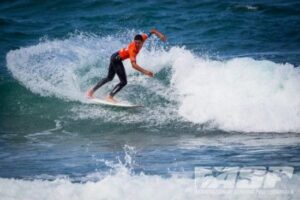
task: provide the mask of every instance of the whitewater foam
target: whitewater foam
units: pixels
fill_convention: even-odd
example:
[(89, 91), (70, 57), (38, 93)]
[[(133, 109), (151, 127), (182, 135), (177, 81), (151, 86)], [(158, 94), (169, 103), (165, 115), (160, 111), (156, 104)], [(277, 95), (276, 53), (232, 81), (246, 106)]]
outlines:
[[(99, 161), (103, 162), (112, 169), (110, 172), (94, 172), (82, 177), (78, 180), (74, 181), (67, 176), (63, 176), (59, 175), (55, 177), (44, 175), (26, 179), (10, 179), (0, 178), (0, 193), (1, 199), (6, 200), (12, 199), (16, 200), (20, 199), (24, 200), (47, 199), (51, 200), (60, 199), (71, 200), (90, 199), (159, 199), (251, 199), (268, 199), (276, 197), (276, 199), (295, 199), (300, 198), (296, 188), (300, 180), (298, 174), (291, 175), (289, 179), (282, 179), (280, 184), (276, 184), (272, 190), (264, 190), (261, 188), (244, 190), (234, 189), (225, 191), (221, 185), (215, 189), (199, 189), (196, 185), (195, 178), (174, 174), (167, 179), (157, 175), (147, 175), (142, 172), (137, 174), (132, 171), (134, 164), (135, 166), (134, 158), (136, 151), (134, 147), (126, 145), (124, 147), (124, 163), (119, 158), (117, 163), (100, 159)], [(215, 176), (203, 178), (204, 182), (214, 187), (217, 180)], [(273, 181), (278, 182), (277, 177), (269, 177)], [(252, 181), (259, 181), (258, 186), (261, 181), (253, 178)], [(223, 176), (220, 176), (220, 182)], [(257, 182), (251, 183), (251, 186)], [(255, 177), (261, 174), (256, 174)]]
[(186, 119), (195, 123), (201, 123), (210, 122), (220, 129), (232, 131), (261, 132), (300, 132), (300, 68), (295, 68), (290, 64), (279, 64), (266, 60), (255, 60), (251, 58), (237, 58), (225, 61), (221, 61), (207, 60), (197, 56), (188, 51), (178, 49), (175, 51), (182, 51), (172, 66), (173, 72), (171, 82), (180, 96), (180, 100), (179, 113)]
[(146, 176), (148, 175), (131, 176), (127, 174), (115, 174), (117, 175), (104, 177), (103, 181), (82, 183), (72, 183), (71, 181), (63, 179), (58, 179), (53, 181), (39, 180), (30, 181), (13, 179), (6, 179), (0, 178), (0, 191), (1, 199), (6, 200), (19, 200), (17, 199), (28, 200), (43, 199), (48, 200), (73, 199), (71, 200), (90, 199), (157, 199), (211, 199), (268, 199), (272, 198), (281, 199), (298, 199), (298, 194), (281, 193), (270, 194), (267, 192), (257, 190), (236, 191), (225, 194), (214, 191), (200, 192), (195, 191), (194, 186), (194, 182), (192, 179), (180, 178), (174, 178), (165, 179), (158, 176)]

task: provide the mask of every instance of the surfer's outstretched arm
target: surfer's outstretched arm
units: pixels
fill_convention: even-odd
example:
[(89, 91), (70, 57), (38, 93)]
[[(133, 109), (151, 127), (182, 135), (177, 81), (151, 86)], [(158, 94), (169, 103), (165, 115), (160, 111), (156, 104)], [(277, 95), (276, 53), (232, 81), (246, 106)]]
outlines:
[(144, 74), (150, 77), (153, 77), (154, 75), (152, 72), (145, 69), (139, 66), (136, 62), (137, 61), (131, 61), (132, 66), (135, 70), (139, 71)]
[(151, 29), (150, 32), (152, 34), (154, 34), (158, 37), (164, 42), (167, 40), (166, 36), (157, 30), (155, 29)]

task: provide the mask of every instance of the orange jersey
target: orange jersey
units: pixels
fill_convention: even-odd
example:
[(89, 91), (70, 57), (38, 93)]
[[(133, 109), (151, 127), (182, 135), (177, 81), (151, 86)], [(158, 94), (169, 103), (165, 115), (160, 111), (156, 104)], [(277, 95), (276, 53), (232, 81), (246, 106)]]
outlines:
[[(136, 57), (139, 52), (139, 48), (138, 50), (137, 48), (134, 41), (130, 43), (127, 48), (123, 48), (119, 51), (119, 55), (121, 58), (121, 60), (126, 60), (124, 59), (130, 58), (130, 61), (133, 62), (133, 61), (136, 62)], [(146, 34), (142, 34), (143, 42), (145, 42), (145, 41), (148, 37), (148, 35)]]

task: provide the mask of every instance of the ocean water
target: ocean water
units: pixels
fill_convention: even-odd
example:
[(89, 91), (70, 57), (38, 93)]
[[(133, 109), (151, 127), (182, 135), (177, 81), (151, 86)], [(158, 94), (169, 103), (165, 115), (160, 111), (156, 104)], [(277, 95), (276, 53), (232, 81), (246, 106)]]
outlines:
[[(67, 0), (41, 1), (20, 0), (0, 2), (0, 199), (189, 199), (299, 199), (300, 166), (300, 3), (296, 1), (175, 1), (71, 1)], [(169, 38), (165, 44), (153, 35), (146, 42), (137, 59), (139, 64), (155, 73), (155, 78), (149, 78), (133, 70), (128, 61), (124, 61), (129, 83), (116, 97), (145, 106), (138, 109), (122, 109), (89, 104), (84, 96), (86, 91), (106, 75), (110, 55), (128, 44), (136, 33), (148, 32), (154, 26)], [(240, 193), (217, 193), (218, 188), (204, 193), (195, 188), (195, 168), (200, 167), (236, 167), (241, 168), (268, 167), (293, 167), (293, 174), (289, 180), (282, 180), (274, 189), (290, 189), (291, 193), (267, 193), (263, 190), (244, 190)], [(119, 82), (117, 78), (97, 91), (96, 96), (103, 97)]]

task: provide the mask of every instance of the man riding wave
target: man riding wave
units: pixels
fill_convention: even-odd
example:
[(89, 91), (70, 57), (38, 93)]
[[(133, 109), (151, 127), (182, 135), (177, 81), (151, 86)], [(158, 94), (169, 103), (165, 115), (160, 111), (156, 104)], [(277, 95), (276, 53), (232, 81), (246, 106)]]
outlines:
[(147, 70), (138, 65), (136, 61), (136, 57), (142, 47), (144, 42), (153, 34), (160, 38), (164, 42), (166, 41), (166, 37), (162, 33), (155, 29), (153, 29), (147, 34), (141, 34), (135, 35), (134, 40), (129, 44), (127, 48), (123, 48), (117, 52), (111, 55), (110, 62), (107, 77), (99, 81), (92, 89), (88, 90), (86, 96), (89, 98), (94, 98), (93, 93), (94, 95), (95, 91), (105, 84), (110, 81), (112, 81), (116, 73), (121, 81), (117, 84), (106, 98), (107, 101), (111, 102), (116, 103), (114, 97), (127, 83), (127, 79), (126, 72), (124, 66), (122, 62), (123, 61), (129, 58), (132, 66), (134, 69), (150, 77), (154, 76), (153, 72)]

